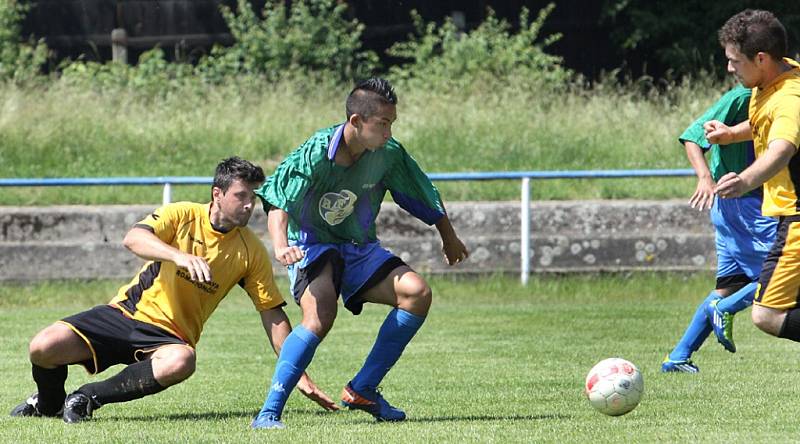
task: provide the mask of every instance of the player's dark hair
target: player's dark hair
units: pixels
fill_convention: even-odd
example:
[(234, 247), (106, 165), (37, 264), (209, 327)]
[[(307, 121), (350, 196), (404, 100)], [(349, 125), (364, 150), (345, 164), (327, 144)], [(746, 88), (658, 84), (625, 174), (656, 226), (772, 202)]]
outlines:
[(213, 186), (218, 188), (225, 192), (235, 180), (239, 180), (250, 183), (261, 183), (266, 179), (262, 168), (246, 160), (234, 156), (222, 160), (217, 166), (213, 182)]
[(346, 101), (346, 115), (348, 119), (354, 114), (367, 118), (378, 112), (380, 106), (388, 104), (397, 105), (397, 98), (393, 88), (388, 80), (375, 77), (359, 82), (350, 93)]
[(718, 35), (720, 43), (723, 47), (730, 44), (734, 46), (749, 60), (753, 60), (757, 52), (765, 52), (778, 62), (787, 54), (787, 33), (780, 21), (770, 11), (747, 9), (729, 18), (720, 30)]

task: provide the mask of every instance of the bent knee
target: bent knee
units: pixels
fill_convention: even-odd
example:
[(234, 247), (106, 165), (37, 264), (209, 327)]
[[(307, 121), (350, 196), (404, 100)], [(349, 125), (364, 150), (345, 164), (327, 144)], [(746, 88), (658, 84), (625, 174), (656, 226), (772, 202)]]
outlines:
[(771, 335), (778, 336), (780, 332), (785, 316), (785, 312), (768, 309), (758, 306), (754, 306), (751, 315), (752, 322), (757, 328)]
[(59, 359), (63, 352), (62, 348), (66, 347), (66, 343), (70, 338), (67, 336), (72, 334), (71, 330), (64, 326), (54, 324), (37, 333), (31, 341), (29, 345), (29, 351), (30, 361), (34, 364), (44, 367), (49, 367), (62, 364)]
[(196, 354), (191, 348), (182, 346), (169, 346), (170, 350), (166, 351), (159, 350), (152, 357), (153, 372), (156, 379), (161, 385), (166, 386), (172, 385), (182, 381), (190, 377), (196, 371)]
[(403, 277), (400, 282), (397, 289), (399, 307), (405, 309), (414, 313), (423, 315), (426, 314), (432, 303), (432, 290), (425, 280), (420, 276), (415, 273)]

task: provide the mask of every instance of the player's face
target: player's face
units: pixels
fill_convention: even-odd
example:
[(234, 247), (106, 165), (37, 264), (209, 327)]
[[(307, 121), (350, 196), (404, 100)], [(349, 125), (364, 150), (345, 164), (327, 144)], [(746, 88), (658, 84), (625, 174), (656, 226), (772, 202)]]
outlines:
[(213, 195), (219, 210), (220, 218), (220, 222), (225, 226), (246, 226), (248, 223), (255, 205), (256, 197), (254, 190), (262, 184), (256, 183), (246, 182), (239, 180), (235, 180), (224, 193), (220, 188), (213, 188)]
[[(725, 53), (728, 60), (727, 70), (746, 88), (752, 88), (760, 85), (761, 73), (756, 60), (750, 60), (733, 45), (729, 44), (725, 48)], [(759, 58), (757, 54), (756, 59)]]
[(379, 107), (378, 112), (367, 118), (361, 120), (361, 127), (359, 133), (359, 137), (362, 141), (368, 150), (373, 151), (385, 145), (392, 135), (392, 125), (396, 119), (396, 105), (386, 104)]

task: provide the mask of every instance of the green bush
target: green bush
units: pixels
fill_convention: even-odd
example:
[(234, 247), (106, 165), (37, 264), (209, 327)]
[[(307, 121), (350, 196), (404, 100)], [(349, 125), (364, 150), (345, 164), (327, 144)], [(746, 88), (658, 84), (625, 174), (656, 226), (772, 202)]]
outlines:
[(133, 66), (115, 62), (101, 63), (78, 60), (62, 64), (60, 81), (67, 85), (81, 87), (88, 90), (107, 91), (113, 91), (128, 88), (136, 89), (143, 97), (165, 94), (195, 81), (193, 77), (193, 66), (182, 63), (169, 63), (165, 58), (163, 50), (157, 47), (142, 54), (137, 65)]
[(355, 20), (347, 20), (345, 16), (347, 5), (333, 0), (300, 0), (291, 2), (291, 8), (283, 0), (267, 0), (260, 19), (246, 0), (238, 0), (237, 12), (223, 6), (222, 13), (236, 41), (231, 47), (217, 47), (198, 65), (198, 72), (206, 79), (219, 80), (228, 75), (244, 73), (266, 76), (269, 81), (299, 74), (317, 73), (322, 76), (329, 76), (338, 81), (347, 82), (371, 75), (378, 66), (378, 58), (374, 52), (361, 49), (361, 35), (365, 26)]
[(0, 0), (0, 80), (11, 81), (15, 83), (25, 83), (40, 77), (40, 69), (47, 59), (47, 48), (43, 41), (34, 41), (22, 42), (21, 33), (21, 23), (30, 6), (20, 3), (16, 0)]
[(412, 11), (412, 18), (416, 28), (416, 35), (409, 36), (409, 40), (395, 44), (388, 51), (390, 55), (408, 60), (405, 64), (391, 68), (391, 77), (423, 85), (441, 87), (447, 90), (464, 90), (471, 91), (479, 87), (495, 88), (498, 84), (513, 83), (520, 88), (539, 88), (543, 86), (564, 86), (572, 76), (571, 72), (562, 66), (562, 58), (546, 53), (545, 48), (562, 38), (560, 34), (554, 34), (539, 40), (543, 24), (555, 5), (551, 3), (540, 11), (535, 20), (529, 20), (529, 11), (523, 7), (519, 16), (519, 30), (515, 33), (511, 32), (511, 26), (507, 21), (497, 18), (493, 10), (489, 9), (486, 19), (475, 29), (467, 33), (460, 32), (450, 18), (441, 25), (432, 22), (425, 24), (417, 11)]

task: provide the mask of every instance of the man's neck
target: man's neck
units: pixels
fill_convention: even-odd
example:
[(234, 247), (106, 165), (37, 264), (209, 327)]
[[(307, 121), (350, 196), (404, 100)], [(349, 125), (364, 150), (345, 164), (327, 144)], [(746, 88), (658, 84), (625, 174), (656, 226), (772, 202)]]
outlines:
[(793, 66), (783, 60), (781, 60), (774, 64), (771, 68), (766, 74), (759, 88), (762, 89), (770, 87), (775, 81), (777, 79), (785, 73), (793, 69)]
[(351, 125), (345, 124), (342, 137), (340, 144), (340, 148), (344, 148), (354, 163), (359, 159), (366, 149), (366, 147), (359, 143), (356, 136), (356, 129)]
[(215, 231), (222, 233), (226, 233), (230, 231), (233, 227), (226, 226), (222, 220), (221, 215), (218, 209), (213, 202), (209, 204), (209, 220), (212, 227)]

